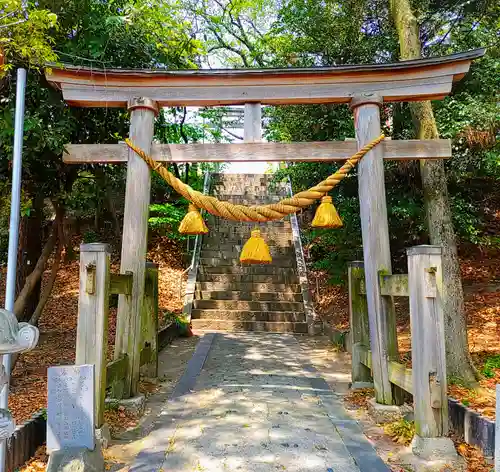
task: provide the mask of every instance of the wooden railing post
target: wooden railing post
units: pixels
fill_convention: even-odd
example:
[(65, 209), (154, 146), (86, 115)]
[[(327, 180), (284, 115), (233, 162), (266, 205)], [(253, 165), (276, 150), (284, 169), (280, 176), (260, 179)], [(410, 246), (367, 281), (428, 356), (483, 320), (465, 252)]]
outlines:
[(109, 292), (110, 268), (110, 250), (108, 244), (93, 243), (91, 244), (82, 244), (80, 248), (80, 278), (77, 334), (76, 345), (76, 364), (95, 364), (95, 427), (100, 428), (104, 423), (104, 406), (106, 386), (106, 375), (108, 328)]
[(142, 343), (144, 355), (144, 364), (141, 360), (141, 372), (147, 377), (153, 378), (158, 376), (158, 265), (152, 262), (146, 262), (146, 274), (145, 291), (142, 314), (142, 321), (141, 325), (142, 335)]
[(448, 410), (444, 323), (442, 300), (442, 266), (441, 247), (423, 245), (407, 249), (412, 347), (412, 373), (415, 425), (416, 433), (412, 445), (414, 453), (430, 461), (434, 450), (440, 450), (444, 454), (448, 452), (453, 455), (455, 450), (451, 439), (447, 438), (448, 428)]
[(360, 356), (360, 349), (368, 350), (370, 345), (368, 311), (366, 296), (361, 294), (361, 286), (364, 281), (364, 265), (362, 261), (349, 262), (348, 269), (349, 303), (350, 331), (352, 351), (352, 388), (361, 388), (373, 386), (373, 382), (370, 370), (365, 365), (361, 363)]

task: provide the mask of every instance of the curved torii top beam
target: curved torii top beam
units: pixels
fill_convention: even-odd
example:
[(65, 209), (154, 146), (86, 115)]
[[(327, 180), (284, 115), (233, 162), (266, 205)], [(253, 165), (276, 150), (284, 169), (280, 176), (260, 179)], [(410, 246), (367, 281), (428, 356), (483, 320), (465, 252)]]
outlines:
[(363, 93), (374, 93), (388, 102), (440, 99), (450, 93), (453, 82), (460, 80), (469, 69), (471, 61), (484, 55), (484, 48), (447, 56), (383, 64), (330, 67), (276, 69), (176, 70), (147, 70), (99, 69), (67, 65), (47, 69), (46, 76), (48, 81), (62, 90), (64, 99), (70, 104), (85, 107), (126, 107), (129, 100), (138, 97), (147, 97), (162, 106), (201, 106), (234, 105), (255, 102), (266, 104), (349, 103), (353, 96)]

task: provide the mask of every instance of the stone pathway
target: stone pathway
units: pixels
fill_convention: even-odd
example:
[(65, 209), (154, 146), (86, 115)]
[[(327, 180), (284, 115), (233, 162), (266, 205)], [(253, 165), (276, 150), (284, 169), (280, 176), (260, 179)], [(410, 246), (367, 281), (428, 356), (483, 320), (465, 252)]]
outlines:
[(257, 472), (285, 471), (296, 472), (372, 472), (389, 470), (377, 455), (357, 424), (344, 410), (341, 399), (309, 363), (294, 335), (244, 333), (232, 334), (213, 333), (203, 336), (171, 399), (162, 410), (151, 433), (142, 443), (142, 450), (129, 470), (136, 472), (187, 472), (196, 471), (217, 472), (222, 471)]

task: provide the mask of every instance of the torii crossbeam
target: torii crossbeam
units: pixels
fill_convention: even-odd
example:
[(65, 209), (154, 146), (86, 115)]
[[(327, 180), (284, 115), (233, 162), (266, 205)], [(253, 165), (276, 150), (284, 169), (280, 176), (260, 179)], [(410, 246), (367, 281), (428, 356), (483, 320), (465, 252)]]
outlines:
[[(71, 105), (86, 107), (127, 107), (131, 111), (130, 140), (155, 158), (166, 162), (239, 161), (319, 161), (344, 159), (380, 135), (380, 106), (386, 102), (413, 101), (443, 98), (450, 93), (453, 83), (467, 74), (472, 60), (483, 55), (485, 50), (480, 49), (450, 56), (386, 64), (298, 69), (198, 70), (187, 71), (98, 69), (69, 66), (54, 67), (46, 73), (47, 80), (62, 91), (64, 99)], [(415, 141), (388, 141), (368, 152), (359, 164), (359, 191), (365, 274), (366, 294), (368, 306), (375, 391), (378, 403), (393, 404), (393, 398), (386, 360), (397, 356), (396, 332), (392, 299), (381, 295), (378, 289), (378, 271), (391, 272), (391, 263), (384, 178), (383, 159), (439, 159), (451, 157), (451, 146), (448, 140)], [(125, 149), (125, 144), (110, 145), (70, 145), (64, 160), (68, 163), (109, 163), (128, 162), (121, 267), (121, 272), (130, 271), (134, 273), (132, 296), (121, 296), (119, 303), (115, 357), (129, 352), (128, 394), (136, 394), (138, 385), (140, 360), (139, 335), (141, 304), (144, 295), (146, 246), (150, 184), (150, 171), (140, 157)], [(256, 104), (279, 104), (349, 103), (353, 110), (357, 142), (295, 143), (258, 143), (261, 135), (252, 131), (251, 116), (260, 123), (260, 109), (256, 112)], [(154, 118), (161, 106), (208, 106), (244, 104), (249, 118), (245, 144), (152, 145)]]

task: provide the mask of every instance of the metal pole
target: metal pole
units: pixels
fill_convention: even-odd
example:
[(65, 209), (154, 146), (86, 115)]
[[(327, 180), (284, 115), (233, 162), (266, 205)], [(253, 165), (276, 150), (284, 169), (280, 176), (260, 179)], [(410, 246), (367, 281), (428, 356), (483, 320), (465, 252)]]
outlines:
[[(25, 101), (25, 94), (27, 71), (21, 67), (17, 72), (15, 122), (13, 156), (12, 186), (11, 195), (11, 204), (9, 234), (8, 259), (7, 276), (5, 298), (5, 310), (13, 311), (15, 299), (15, 288), (17, 267), (17, 259), (19, 232), (20, 210), (21, 184), (22, 152), (24, 123)], [(8, 405), (9, 379), (0, 393), (0, 408), (7, 409)], [(5, 468), (6, 450), (6, 441), (2, 441), (0, 445), (0, 472), (4, 472)], [(8, 379), (10, 378), (11, 362), (11, 355), (4, 355), (2, 361)]]

